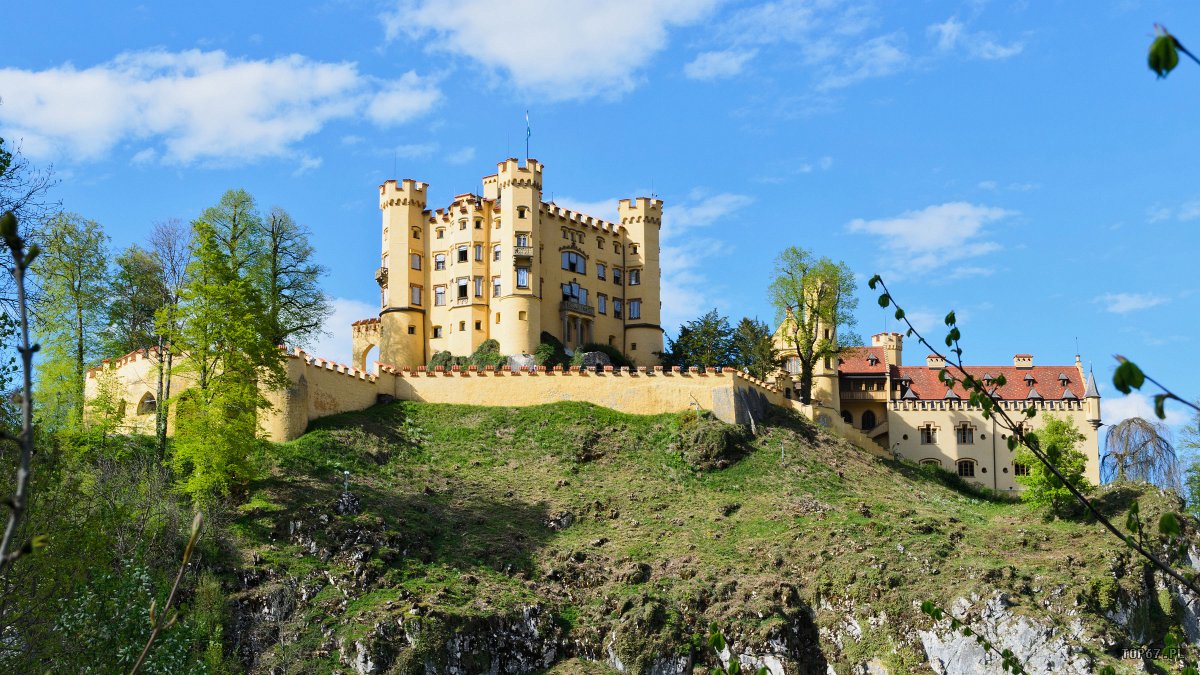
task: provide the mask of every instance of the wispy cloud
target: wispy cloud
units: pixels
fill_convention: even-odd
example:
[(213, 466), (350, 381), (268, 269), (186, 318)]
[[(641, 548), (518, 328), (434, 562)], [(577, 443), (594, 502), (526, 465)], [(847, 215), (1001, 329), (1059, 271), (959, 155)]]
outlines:
[(698, 80), (712, 80), (730, 77), (740, 74), (747, 63), (756, 55), (757, 51), (752, 49), (748, 50), (729, 49), (729, 50), (703, 52), (690, 62), (684, 66), (684, 73), (687, 78)]
[(1168, 299), (1164, 297), (1147, 293), (1136, 293), (1123, 292), (1119, 293), (1107, 293), (1094, 298), (1093, 302), (1102, 305), (1109, 313), (1123, 314), (1133, 311), (1149, 308), (1166, 303)]
[[(149, 143), (159, 160), (180, 165), (200, 161), (234, 162), (295, 155), (293, 146), (336, 119), (362, 117), (381, 125), (399, 124), (430, 110), (442, 96), (433, 82), (410, 72), (388, 82), (362, 75), (354, 63), (326, 63), (295, 55), (266, 60), (237, 59), (219, 51), (157, 51), (125, 52), (110, 61), (81, 70), (70, 64), (43, 70), (0, 69), (0, 90), (6, 93), (0, 110), (0, 135), (23, 139), (24, 151), (37, 158), (74, 157), (92, 161), (106, 156), (122, 142)], [(137, 153), (142, 162), (148, 157), (144, 148)]]
[(719, 0), (608, 0), (604, 2), (545, 2), (541, 0), (516, 0), (504, 4), (485, 0), (401, 0), (380, 16), (389, 41), (403, 36), (442, 51), (465, 57), (513, 82), (521, 90), (557, 100), (620, 95), (636, 87), (640, 70), (668, 43), (670, 28), (692, 24), (705, 18), (717, 5)]
[(871, 220), (855, 219), (846, 226), (849, 232), (871, 234), (880, 238), (883, 248), (890, 253), (900, 255), (907, 270), (933, 270), (955, 261), (979, 256), (999, 250), (1001, 244), (989, 238), (985, 226), (1016, 215), (1015, 211), (964, 202), (950, 202), (903, 213), (896, 217)]
[[(326, 319), (322, 326), (323, 334), (317, 338), (307, 351), (316, 356), (349, 365), (352, 359), (351, 330), (351, 323), (358, 320), (379, 316), (379, 307), (357, 300), (339, 297), (331, 300), (332, 312)], [(380, 353), (376, 350), (368, 356), (367, 370), (374, 370), (373, 361), (377, 359)]]
[(731, 249), (727, 243), (719, 242), (703, 235), (704, 229), (726, 220), (753, 203), (752, 197), (734, 193), (707, 193), (701, 190), (693, 190), (687, 199), (676, 205), (668, 207), (664, 210), (661, 246), (663, 325), (669, 332), (706, 309), (723, 304), (719, 288), (711, 277), (705, 272), (707, 261), (719, 255), (728, 255)]
[(936, 40), (938, 51), (945, 52), (963, 53), (974, 58), (989, 60), (1002, 60), (1018, 55), (1023, 51), (1024, 45), (1020, 40), (1004, 44), (997, 41), (990, 33), (983, 31), (970, 31), (965, 23), (956, 17), (950, 17), (946, 21), (928, 26), (927, 33)]

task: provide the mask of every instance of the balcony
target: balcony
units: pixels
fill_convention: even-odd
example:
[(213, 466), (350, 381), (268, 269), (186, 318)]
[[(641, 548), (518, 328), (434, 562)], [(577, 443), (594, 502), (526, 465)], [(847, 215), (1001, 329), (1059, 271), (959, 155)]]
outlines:
[(856, 400), (879, 401), (884, 402), (888, 401), (887, 391), (883, 390), (869, 390), (865, 391), (859, 390), (843, 390), (839, 393), (842, 400)]
[(514, 246), (514, 258), (533, 258), (533, 248), (530, 246)]
[(384, 267), (378, 267), (375, 273), (375, 279), (380, 287), (386, 286), (388, 277), (388, 268)]
[(560, 310), (564, 312), (570, 312), (591, 316), (595, 316), (595, 309), (592, 307), (582, 303), (564, 300), (560, 305)]

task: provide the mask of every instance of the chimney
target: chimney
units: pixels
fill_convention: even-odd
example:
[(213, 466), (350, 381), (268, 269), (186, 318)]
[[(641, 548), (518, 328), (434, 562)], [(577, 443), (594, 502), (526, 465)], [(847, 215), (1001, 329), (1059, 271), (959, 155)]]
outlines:
[(1016, 354), (1014, 357), (1014, 367), (1021, 369), (1031, 369), (1033, 366), (1033, 357), (1029, 354)]
[(943, 357), (933, 354), (927, 355), (927, 367), (931, 369), (943, 369), (945, 366), (945, 361)]

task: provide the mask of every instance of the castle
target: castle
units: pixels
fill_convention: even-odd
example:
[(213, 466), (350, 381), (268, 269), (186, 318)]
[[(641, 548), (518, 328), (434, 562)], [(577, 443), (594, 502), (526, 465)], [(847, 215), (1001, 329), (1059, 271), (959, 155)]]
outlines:
[(619, 223), (612, 223), (541, 201), (543, 166), (531, 158), (523, 164), (512, 158), (498, 164), (497, 173), (483, 178), (483, 195), (460, 194), (447, 207), (427, 211), (427, 185), (410, 180), (384, 182), (378, 193), (383, 214), (381, 263), (374, 276), (380, 288), (380, 316), (353, 324), (353, 366), (366, 372), (372, 350), (378, 346), (378, 362), (400, 367), (424, 365), (440, 350), (465, 357), (487, 339), (497, 340), (501, 354), (532, 354), (546, 331), (572, 350), (588, 343), (604, 343), (628, 355), (634, 365), (653, 365), (662, 349), (659, 244), (663, 202), (645, 197), (618, 201)]
[[(871, 346), (853, 348), (815, 365), (811, 404), (801, 404), (795, 391), (796, 357), (767, 382), (730, 368), (701, 369), (658, 366), (656, 353), (662, 351), (659, 244), (663, 202), (645, 197), (618, 202), (619, 223), (607, 222), (541, 201), (542, 166), (535, 160), (508, 159), (483, 180), (483, 195), (459, 194), (448, 207), (427, 211), (425, 183), (389, 180), (378, 188), (382, 220), (382, 254), (375, 276), (380, 290), (380, 316), (353, 322), (352, 365), (340, 364), (296, 350), (285, 351), (286, 388), (262, 392), (272, 406), (258, 418), (265, 436), (278, 442), (298, 438), (312, 420), (393, 399), (516, 407), (565, 400), (587, 401), (624, 412), (646, 414), (680, 411), (697, 406), (730, 423), (753, 424), (773, 405), (794, 409), (880, 457), (901, 457), (923, 464), (936, 464), (974, 482), (1002, 491), (1020, 489), (1015, 479), (1029, 468), (1013, 462), (1005, 431), (969, 404), (961, 384), (948, 389), (937, 377), (945, 362), (930, 356), (922, 366), (903, 366), (900, 333), (874, 334)], [(1040, 415), (1023, 422), (1037, 428), (1048, 414), (1068, 417), (1085, 436), (1088, 480), (1099, 482), (1098, 429), (1101, 425), (1099, 393), (1079, 361), (1069, 366), (1035, 366), (1031, 356), (1019, 353), (1011, 366), (970, 367), (969, 372), (988, 386), (1002, 373), (1008, 384), (993, 388), (1002, 408), (1023, 421), (1022, 410), (1033, 406)], [(501, 354), (532, 354), (547, 332), (572, 349), (593, 342), (610, 345), (630, 357), (633, 367), (426, 367), (435, 352), (469, 355), (486, 340), (497, 340)], [(95, 400), (106, 377), (123, 400), (125, 430), (153, 434), (158, 360), (152, 350), (138, 350), (87, 371), (85, 398)], [(174, 394), (194, 385), (191, 373), (173, 373)], [(782, 330), (776, 333), (776, 347), (786, 351)], [(369, 366), (378, 348), (377, 373)]]
[[(985, 419), (980, 408), (969, 404), (969, 394), (959, 382), (949, 389), (937, 376), (948, 364), (940, 357), (930, 354), (923, 365), (903, 365), (903, 334), (882, 333), (871, 336), (871, 346), (851, 347), (838, 356), (814, 364), (812, 399), (814, 419), (825, 426), (836, 427), (862, 444), (870, 442), (897, 456), (923, 465), (932, 464), (951, 471), (968, 480), (1003, 492), (1022, 489), (1014, 478), (1028, 473), (1028, 467), (1015, 462), (1007, 446), (1008, 430), (999, 427), (995, 418)], [(1092, 375), (1085, 374), (1078, 355), (1073, 365), (1035, 365), (1031, 354), (1016, 354), (1011, 365), (971, 366), (964, 368), (992, 394), (1011, 418), (1032, 430), (1042, 426), (1047, 415), (1069, 419), (1085, 438), (1080, 449), (1088, 458), (1086, 476), (1094, 485), (1099, 483), (1099, 457), (1100, 397)], [(797, 357), (787, 359), (785, 371), (774, 379), (787, 398), (793, 398), (792, 376), (800, 370)], [(1021, 412), (1031, 406), (1039, 414), (1027, 420)], [(781, 333), (776, 333), (776, 347), (785, 347)], [(1006, 382), (1003, 386), (993, 384), (1001, 374)]]

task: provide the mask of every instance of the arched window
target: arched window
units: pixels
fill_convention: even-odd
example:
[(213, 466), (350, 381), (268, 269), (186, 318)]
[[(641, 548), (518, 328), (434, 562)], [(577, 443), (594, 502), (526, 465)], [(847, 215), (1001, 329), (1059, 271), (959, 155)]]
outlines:
[(975, 473), (976, 461), (969, 459), (961, 459), (956, 462), (958, 475), (961, 477), (974, 477)]
[(157, 407), (155, 397), (150, 392), (146, 392), (140, 400), (137, 409), (137, 414), (142, 415), (155, 413)]
[(861, 426), (863, 430), (872, 430), (876, 425), (876, 417), (874, 411), (868, 410), (863, 412), (861, 419)]
[(929, 458), (921, 459), (919, 463), (922, 466), (934, 466), (941, 467), (941, 462), (939, 459)]
[(853, 420), (851, 412), (847, 410), (843, 410), (841, 414), (842, 420), (848, 425), (853, 425)]
[(584, 257), (578, 254), (570, 251), (564, 251), (561, 256), (562, 269), (571, 271), (575, 273), (582, 274), (586, 273), (586, 263)]
[(418, 228), (414, 227), (413, 229), (412, 227), (412, 238), (414, 239), (418, 239), (418, 241), (421, 237), (421, 233), (420, 228)]

